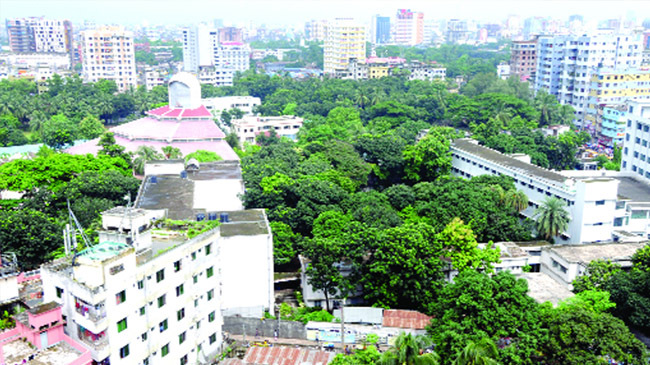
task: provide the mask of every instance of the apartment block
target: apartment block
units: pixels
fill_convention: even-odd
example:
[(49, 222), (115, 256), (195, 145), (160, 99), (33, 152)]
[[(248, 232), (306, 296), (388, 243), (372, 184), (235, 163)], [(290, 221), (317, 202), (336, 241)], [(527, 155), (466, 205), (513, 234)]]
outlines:
[(637, 102), (631, 101), (627, 103), (627, 108), (625, 116), (625, 139), (622, 157), (622, 162), (621, 171), (628, 171), (637, 174), (642, 177), (650, 184), (650, 102)]
[(83, 77), (86, 82), (96, 82), (102, 79), (112, 80), (116, 82), (119, 91), (123, 92), (131, 88), (137, 87), (137, 75), (135, 65), (135, 60), (133, 38), (133, 33), (120, 27), (107, 26), (91, 30), (84, 31), (80, 34), (83, 59)]
[(391, 26), (390, 17), (386, 17), (378, 15), (374, 15), (371, 20), (370, 37), (370, 42), (374, 44), (387, 44), (390, 40), (390, 36)]
[(334, 74), (335, 72), (347, 69), (348, 64), (351, 59), (365, 60), (366, 54), (366, 42), (365, 27), (349, 18), (339, 18), (328, 25), (324, 51), (324, 72), (328, 74)]
[(421, 12), (414, 12), (409, 9), (398, 9), (397, 11), (395, 23), (395, 34), (394, 43), (400, 45), (414, 46), (422, 43), (424, 36), (424, 14)]
[(287, 115), (283, 116), (274, 116), (260, 117), (251, 115), (247, 115), (240, 119), (231, 120), (232, 125), (232, 129), (239, 137), (241, 143), (247, 142), (250, 143), (255, 143), (255, 138), (260, 134), (268, 133), (273, 129), (278, 136), (286, 137), (296, 141), (299, 130), (303, 124), (303, 119), (299, 117)]
[(520, 156), (506, 155), (486, 147), (479, 145), (477, 141), (469, 139), (456, 139), (451, 143), (452, 163), (452, 174), (468, 178), (481, 175), (507, 176), (513, 179), (516, 188), (523, 191), (529, 197), (529, 207), (521, 213), (527, 217), (533, 217), (535, 209), (548, 197), (555, 197), (564, 201), (571, 218), (567, 230), (555, 238), (557, 243), (579, 244), (617, 240), (633, 240), (647, 238), (650, 231), (647, 227), (650, 223), (650, 218), (639, 219), (638, 226), (644, 225), (645, 230), (632, 224), (631, 215), (647, 215), (650, 210), (650, 186), (629, 173), (590, 171), (552, 171), (531, 164)]
[(627, 106), (619, 104), (606, 104), (599, 107), (595, 113), (596, 121), (595, 133), (598, 143), (607, 147), (622, 146), (624, 142), (626, 123), (626, 116)]
[(636, 68), (641, 64), (641, 38), (639, 34), (600, 34), (598, 35), (539, 37), (537, 47), (537, 65), (535, 85), (535, 92), (542, 90), (557, 97), (560, 103), (570, 105), (575, 108), (574, 124), (579, 127), (584, 126), (584, 122), (587, 111), (592, 77), (600, 69), (625, 70)]
[(6, 19), (6, 27), (11, 50), (15, 53), (63, 53), (73, 56), (73, 42), (72, 23), (67, 20), (59, 20), (31, 17), (32, 18), (10, 19)]
[(234, 42), (243, 43), (244, 41), (243, 32), (241, 28), (231, 27), (226, 27), (218, 29), (218, 37), (219, 43), (230, 42)]
[(6, 19), (6, 27), (9, 41), (9, 45), (12, 51), (16, 53), (22, 53), (35, 52), (35, 44), (33, 31), (31, 26), (36, 20), (36, 18), (24, 18), (20, 19)]
[(314, 41), (319, 41), (324, 42), (327, 36), (328, 20), (311, 20), (305, 23), (305, 36), (307, 40)]
[(511, 48), (510, 71), (512, 75), (516, 75), (521, 81), (529, 81), (534, 82), (535, 78), (537, 63), (537, 38), (526, 41), (513, 41)]

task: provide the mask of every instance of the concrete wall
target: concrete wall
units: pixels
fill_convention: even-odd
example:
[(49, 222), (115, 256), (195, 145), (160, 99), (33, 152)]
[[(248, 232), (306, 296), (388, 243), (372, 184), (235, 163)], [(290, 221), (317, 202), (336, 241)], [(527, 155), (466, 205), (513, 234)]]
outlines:
[(256, 337), (256, 333), (259, 333), (259, 339), (274, 338), (274, 331), (278, 328), (278, 336), (282, 338), (307, 339), (307, 334), (305, 326), (300, 322), (298, 322), (268, 319), (262, 320), (258, 318), (224, 317), (223, 331), (236, 335), (243, 335), (245, 331), (247, 339), (254, 340)]

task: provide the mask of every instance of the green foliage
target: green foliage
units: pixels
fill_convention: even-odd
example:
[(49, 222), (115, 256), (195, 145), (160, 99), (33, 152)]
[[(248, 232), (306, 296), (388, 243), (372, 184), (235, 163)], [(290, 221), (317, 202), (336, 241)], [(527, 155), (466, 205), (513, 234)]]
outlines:
[(195, 221), (187, 220), (174, 220), (166, 219), (159, 223), (162, 227), (176, 231), (182, 232), (190, 239), (191, 239), (199, 235), (212, 230), (219, 226), (220, 222), (217, 220), (210, 221), (212, 220)]
[(603, 287), (612, 276), (622, 269), (619, 264), (613, 263), (609, 260), (599, 260), (590, 261), (584, 274), (576, 278), (573, 282), (573, 292), (578, 293), (589, 290), (598, 290), (603, 288)]
[(495, 365), (499, 363), (495, 359), (498, 354), (496, 345), (494, 343), (490, 338), (485, 337), (476, 342), (470, 341), (458, 355), (452, 364), (457, 365)]
[(401, 332), (395, 340), (393, 345), (383, 354), (379, 360), (379, 364), (384, 365), (423, 364), (438, 365), (440, 362), (440, 356), (431, 349), (435, 346), (429, 337), (422, 335), (413, 336), (409, 333)]
[(329, 365), (372, 365), (377, 364), (379, 360), (381, 355), (375, 346), (371, 345), (362, 349), (354, 351), (351, 355), (341, 354), (337, 354)]
[(610, 293), (602, 290), (585, 290), (559, 303), (558, 307), (563, 308), (569, 306), (576, 306), (598, 313), (609, 312), (611, 309), (616, 307), (616, 303), (610, 302)]
[(56, 224), (54, 219), (41, 212), (29, 209), (21, 209), (16, 211), (0, 210), (0, 252), (12, 252), (16, 254), (19, 259), (19, 263), (23, 269), (27, 270), (37, 268), (61, 243), (61, 232), (60, 227)]
[(65, 115), (61, 114), (53, 115), (50, 120), (44, 123), (41, 132), (44, 143), (55, 149), (61, 149), (73, 142), (75, 138), (73, 127), (71, 123)]
[(566, 203), (557, 197), (549, 197), (543, 201), (541, 205), (535, 210), (534, 217), (538, 234), (548, 240), (550, 240), (554, 237), (558, 236), (567, 230), (570, 219), (569, 212), (565, 209)]
[(135, 173), (139, 175), (143, 175), (146, 163), (150, 161), (163, 160), (163, 155), (152, 147), (148, 146), (139, 146), (135, 153), (133, 163)]
[(297, 256), (296, 251), (298, 246), (301, 241), (301, 236), (293, 232), (290, 226), (281, 222), (270, 222), (273, 235), (274, 250), (273, 251), (274, 261), (275, 265), (284, 265), (289, 263)]
[(88, 115), (81, 120), (78, 127), (78, 137), (82, 139), (93, 139), (98, 137), (102, 135), (105, 131), (103, 124), (96, 116), (92, 115)]
[(179, 148), (171, 146), (166, 146), (161, 148), (163, 154), (166, 159), (181, 159), (182, 157), (182, 153)]
[(440, 130), (431, 129), (427, 135), (423, 138), (414, 146), (407, 146), (403, 153), (405, 165), (405, 175), (411, 180), (415, 182), (424, 181), (432, 181), (442, 175), (448, 174), (451, 169), (451, 161), (450, 142)]
[(650, 244), (646, 244), (644, 247), (638, 250), (633, 254), (632, 259), (633, 264), (635, 269), (641, 271), (650, 272)]
[(223, 159), (216, 153), (211, 151), (202, 150), (198, 150), (196, 151), (191, 153), (186, 156), (185, 155), (185, 160), (188, 161), (193, 158), (197, 160), (199, 162), (210, 162), (219, 161)]

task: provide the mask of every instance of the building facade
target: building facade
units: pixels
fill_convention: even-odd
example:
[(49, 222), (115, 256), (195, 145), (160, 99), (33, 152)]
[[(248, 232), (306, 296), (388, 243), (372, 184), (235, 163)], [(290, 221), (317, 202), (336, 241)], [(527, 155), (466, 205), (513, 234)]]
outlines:
[(115, 81), (119, 91), (123, 92), (131, 88), (137, 87), (137, 76), (135, 64), (135, 59), (133, 37), (133, 33), (122, 28), (105, 26), (100, 28), (81, 32), (83, 77), (86, 82), (96, 82), (103, 79)]
[(374, 44), (387, 44), (390, 40), (390, 30), (391, 25), (390, 21), (390, 17), (386, 17), (378, 15), (374, 15), (371, 20), (370, 37), (370, 42)]
[(409, 9), (398, 9), (397, 11), (395, 23), (395, 33), (394, 44), (412, 46), (422, 44), (424, 37), (424, 14), (421, 12), (413, 12)]
[(247, 115), (240, 119), (231, 120), (232, 126), (232, 130), (239, 136), (240, 142), (243, 146), (243, 142), (254, 143), (257, 135), (270, 132), (273, 129), (278, 136), (286, 137), (296, 141), (298, 132), (303, 124), (303, 119), (295, 116), (274, 116), (260, 117), (251, 115)]
[(243, 43), (244, 41), (243, 32), (241, 28), (231, 27), (226, 27), (218, 29), (218, 37), (219, 43), (230, 42), (234, 42)]
[(516, 75), (521, 81), (529, 81), (534, 82), (536, 73), (537, 61), (537, 38), (527, 41), (514, 41), (511, 48), (510, 70), (512, 75)]
[(327, 36), (328, 20), (311, 20), (305, 23), (305, 39), (312, 41), (319, 41), (323, 42), (326, 40)]
[(365, 60), (366, 54), (366, 44), (365, 27), (349, 18), (339, 18), (327, 26), (327, 33), (324, 50), (324, 72), (328, 74), (333, 74), (338, 71), (346, 70), (349, 63), (350, 59)]
[(596, 111), (596, 135), (599, 144), (609, 147), (614, 147), (614, 145), (621, 147), (624, 142), (626, 123), (625, 117), (627, 106), (623, 105), (604, 105)]
[(628, 171), (637, 174), (642, 177), (650, 184), (650, 102), (629, 102), (627, 105), (627, 112), (625, 115), (625, 139), (622, 157), (621, 171)]
[(544, 91), (557, 97), (560, 103), (570, 105), (575, 109), (574, 124), (579, 127), (583, 127), (585, 117), (587, 113), (592, 75), (600, 69), (606, 68), (616, 70), (634, 69), (641, 64), (641, 38), (639, 34), (601, 34), (597, 35), (539, 37), (537, 47), (537, 66), (535, 84), (535, 92)]

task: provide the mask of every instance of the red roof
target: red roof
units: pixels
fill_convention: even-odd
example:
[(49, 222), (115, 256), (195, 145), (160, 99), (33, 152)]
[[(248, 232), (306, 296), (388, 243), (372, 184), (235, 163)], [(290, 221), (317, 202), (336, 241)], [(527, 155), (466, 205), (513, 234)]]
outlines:
[(383, 315), (383, 326), (387, 327), (391, 327), (415, 329), (424, 329), (428, 325), (432, 318), (420, 312), (407, 310), (384, 310)]
[(332, 361), (335, 355), (333, 352), (328, 352), (316, 350), (285, 347), (252, 347), (247, 352), (242, 363), (253, 365), (325, 365)]
[(174, 108), (170, 108), (169, 105), (165, 105), (165, 106), (154, 109), (147, 111), (147, 114), (158, 117), (175, 118), (179, 117), (184, 118), (188, 117), (195, 118), (211, 118), (212, 114), (210, 112), (206, 107), (202, 105), (199, 107), (194, 109)]

